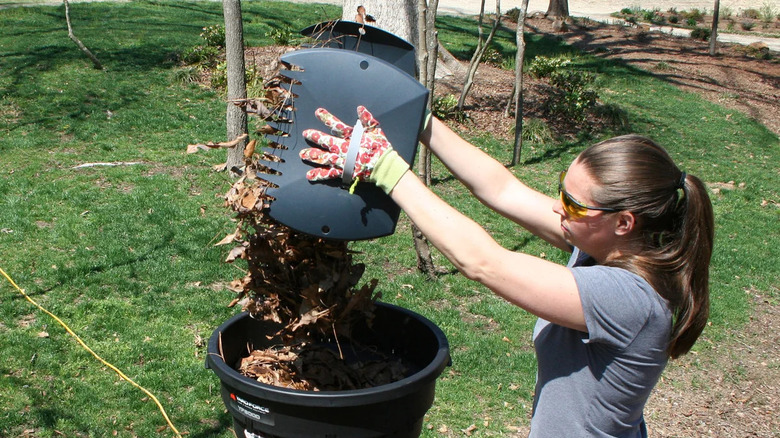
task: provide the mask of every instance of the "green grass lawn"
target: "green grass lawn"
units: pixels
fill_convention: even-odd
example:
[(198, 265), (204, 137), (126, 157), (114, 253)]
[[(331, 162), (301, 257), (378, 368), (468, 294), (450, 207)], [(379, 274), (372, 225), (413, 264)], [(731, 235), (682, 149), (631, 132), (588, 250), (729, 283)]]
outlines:
[[(220, 2), (138, 1), (127, 3), (73, 4), (71, 9), (74, 31), (107, 68), (99, 72), (68, 38), (61, 5), (0, 10), (0, 265), (40, 304), (64, 320), (98, 353), (159, 398), (179, 431), (194, 437), (232, 437), (231, 421), (220, 400), (218, 379), (204, 367), (206, 340), (221, 322), (237, 311), (226, 307), (233, 295), (222, 286), (241, 274), (241, 266), (222, 263), (226, 250), (212, 245), (231, 230), (231, 218), (218, 196), (228, 190), (230, 179), (209, 169), (224, 159), (223, 152), (184, 154), (187, 143), (224, 139), (224, 97), (218, 93), (178, 81), (176, 55), (200, 43), (201, 28), (223, 22)], [(683, 169), (723, 188), (712, 194), (718, 227), (712, 271), (712, 323), (697, 348), (704, 348), (745, 323), (751, 310), (745, 291), (756, 289), (777, 301), (778, 269), (778, 137), (745, 116), (685, 93), (643, 71), (593, 57), (577, 55), (574, 67), (595, 73), (601, 99), (626, 111), (632, 130), (653, 137), (668, 148)], [(463, 278), (437, 253), (434, 260), (450, 272), (431, 282), (418, 273), (407, 219), (403, 216), (395, 235), (352, 245), (368, 268), (364, 279), (378, 278), (384, 300), (415, 310), (439, 324), (450, 340), (453, 362), (439, 381), (436, 400), (426, 419), (423, 436), (461, 436), (461, 430), (476, 424), (478, 436), (503, 436), (528, 419), (536, 365), (530, 339), (534, 318), (494, 297), (488, 290)], [(165, 422), (153, 403), (78, 346), (54, 321), (34, 308), (4, 280), (0, 281), (0, 436), (16, 437), (32, 429), (32, 436), (158, 436)], [(564, 263), (567, 256), (481, 206), (436, 163), (434, 189), (485, 226), (504, 246)], [(247, 45), (270, 44), (265, 34), (274, 28), (299, 28), (341, 15), (337, 7), (265, 1), (243, 3)], [(553, 195), (558, 172), (595, 138), (584, 136), (578, 141), (541, 145), (524, 151), (523, 164), (512, 170), (531, 185)], [(441, 17), (440, 37), (457, 55), (469, 55), (475, 24), (462, 18)], [(511, 145), (484, 134), (472, 140), (505, 163), (511, 159)], [(529, 55), (574, 53), (558, 42), (530, 38)], [(502, 31), (498, 43), (500, 53), (511, 57), (513, 35)], [(74, 168), (81, 163), (135, 162), (126, 166)]]

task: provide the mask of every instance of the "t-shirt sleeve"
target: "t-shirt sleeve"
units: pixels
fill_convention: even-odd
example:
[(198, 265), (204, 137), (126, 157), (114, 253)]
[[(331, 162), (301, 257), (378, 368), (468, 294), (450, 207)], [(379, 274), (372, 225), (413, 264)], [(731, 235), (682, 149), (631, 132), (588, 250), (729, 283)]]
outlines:
[(645, 280), (623, 269), (603, 266), (571, 267), (579, 291), (588, 333), (587, 342), (599, 342), (619, 348), (624, 348), (633, 342), (639, 332), (647, 323), (654, 308), (659, 304), (653, 302), (653, 296), (657, 294)]

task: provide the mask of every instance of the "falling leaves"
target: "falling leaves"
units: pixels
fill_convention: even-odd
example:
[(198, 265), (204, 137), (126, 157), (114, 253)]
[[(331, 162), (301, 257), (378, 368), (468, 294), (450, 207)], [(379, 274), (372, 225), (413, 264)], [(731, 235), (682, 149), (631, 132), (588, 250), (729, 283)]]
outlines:
[[(315, 390), (337, 390), (361, 388), (385, 384), (403, 378), (405, 369), (396, 359), (380, 357), (370, 361), (345, 361), (339, 348), (324, 348), (320, 346), (348, 344), (354, 324), (370, 325), (374, 310), (376, 279), (358, 287), (365, 268), (362, 264), (354, 263), (346, 242), (327, 240), (297, 232), (271, 219), (267, 212), (274, 199), (266, 193), (272, 185), (262, 176), (274, 172), (260, 162), (279, 160), (274, 154), (257, 151), (257, 140), (251, 139), (244, 151), (240, 178), (234, 182), (224, 196), (225, 206), (235, 213), (237, 227), (214, 245), (231, 245), (225, 261), (232, 264), (241, 261), (247, 265), (244, 277), (232, 280), (226, 288), (236, 294), (227, 306), (239, 306), (255, 318), (280, 324), (279, 336), (284, 343), (272, 349), (252, 352), (237, 365), (240, 371), (249, 377), (265, 383), (289, 388)], [(257, 99), (244, 99), (232, 101), (251, 115), (270, 121), (289, 101), (291, 84), (275, 79), (268, 82), (264, 96)], [(248, 137), (244, 135), (228, 142), (191, 144), (187, 146), (187, 153), (213, 149), (234, 147)], [(273, 129), (269, 126), (260, 133)]]

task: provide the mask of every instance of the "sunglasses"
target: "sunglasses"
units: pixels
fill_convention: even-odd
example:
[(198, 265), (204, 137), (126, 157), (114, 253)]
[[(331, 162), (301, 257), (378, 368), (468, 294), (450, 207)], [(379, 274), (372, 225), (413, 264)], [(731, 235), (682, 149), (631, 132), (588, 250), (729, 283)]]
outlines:
[(564, 211), (571, 217), (575, 219), (579, 219), (585, 217), (587, 214), (588, 210), (594, 210), (608, 212), (616, 212), (620, 210), (610, 208), (589, 206), (582, 203), (573, 198), (569, 193), (564, 190), (563, 185), (563, 181), (567, 171), (563, 171), (560, 173), (558, 190)]

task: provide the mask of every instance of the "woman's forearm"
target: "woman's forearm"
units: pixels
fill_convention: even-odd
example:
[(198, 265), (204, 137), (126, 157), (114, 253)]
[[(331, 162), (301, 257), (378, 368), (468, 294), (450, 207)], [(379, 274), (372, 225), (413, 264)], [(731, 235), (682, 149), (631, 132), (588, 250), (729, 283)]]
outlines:
[(482, 203), (559, 248), (567, 249), (568, 245), (562, 235), (559, 216), (553, 212), (554, 199), (529, 187), (516, 178), (505, 166), (483, 151), (464, 140), (441, 121), (433, 118), (428, 128), (421, 137), (421, 141), (429, 146), (431, 150), (447, 167)]
[(576, 285), (570, 272), (564, 267), (529, 255), (510, 251), (502, 247), (476, 222), (459, 212), (428, 189), (413, 172), (407, 171), (392, 191), (391, 196), (432, 244), (466, 277), (485, 285), (498, 295), (536, 315), (565, 326), (580, 330), (584, 330), (584, 319)]
[[(501, 188), (503, 184), (512, 182), (515, 178), (502, 164), (486, 153), (463, 139), (445, 124), (436, 118), (432, 118), (429, 128), (424, 134), (421, 139), (447, 168), (456, 177), (483, 202), (489, 202)], [(485, 178), (487, 174), (491, 178)]]

